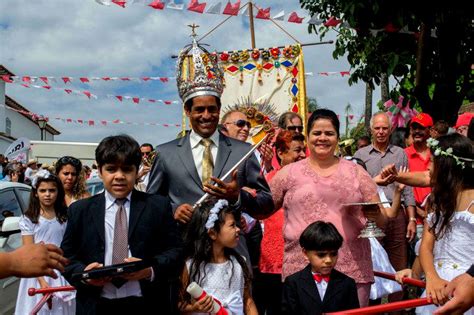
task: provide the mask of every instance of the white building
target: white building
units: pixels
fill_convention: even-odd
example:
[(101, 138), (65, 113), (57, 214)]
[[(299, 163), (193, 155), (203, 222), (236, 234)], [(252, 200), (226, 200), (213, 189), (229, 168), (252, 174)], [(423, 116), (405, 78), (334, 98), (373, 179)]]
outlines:
[[(43, 131), (40, 127), (37, 121), (33, 118), (28, 109), (21, 105), (13, 99), (6, 95), (6, 83), (4, 80), (0, 80), (0, 154), (3, 154), (10, 144), (18, 138), (21, 137), (25, 137), (31, 140), (44, 140), (53, 141), (55, 135), (59, 135), (60, 132), (47, 123)], [(15, 75), (2, 65), (0, 65), (0, 77), (4, 75), (14, 76)]]

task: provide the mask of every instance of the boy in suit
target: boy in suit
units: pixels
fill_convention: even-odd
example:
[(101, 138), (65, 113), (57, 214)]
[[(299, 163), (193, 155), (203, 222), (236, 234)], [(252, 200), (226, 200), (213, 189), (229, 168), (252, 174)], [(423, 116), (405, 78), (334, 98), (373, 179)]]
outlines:
[(358, 298), (356, 284), (353, 279), (334, 269), (337, 262), (339, 248), (342, 246), (343, 241), (342, 237), (333, 224), (321, 221), (316, 221), (308, 226), (303, 232), (300, 237), (299, 242), (304, 254), (310, 263), (302, 270), (286, 278), (283, 288), (283, 295), (282, 308), (283, 314), (299, 315), (310, 314), (312, 315), (346, 310), (355, 308), (359, 308)]
[[(170, 281), (177, 276), (180, 269), (182, 246), (176, 223), (173, 219), (170, 202), (167, 197), (145, 194), (134, 189), (141, 159), (138, 143), (126, 134), (104, 138), (96, 149), (96, 158), (100, 175), (104, 183), (105, 192), (90, 198), (77, 201), (69, 207), (67, 227), (61, 247), (70, 263), (65, 269), (64, 277), (77, 288), (76, 305), (76, 314), (129, 314), (136, 312), (142, 314), (149, 313), (175, 314), (176, 301), (172, 301), (175, 294), (171, 288)], [(109, 265), (139, 260), (149, 261), (152, 266), (120, 277), (72, 281), (71, 275)]]

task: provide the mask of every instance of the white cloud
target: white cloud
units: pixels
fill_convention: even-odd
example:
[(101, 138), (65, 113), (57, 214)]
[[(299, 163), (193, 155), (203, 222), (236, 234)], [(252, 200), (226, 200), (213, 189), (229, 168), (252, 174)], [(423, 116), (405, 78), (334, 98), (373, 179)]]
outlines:
[[(0, 62), (17, 75), (36, 75), (85, 77), (96, 76), (174, 76), (175, 62), (170, 56), (176, 54), (189, 40), (189, 28), (185, 26), (194, 22), (200, 25), (198, 33), (202, 35), (227, 17), (223, 15), (197, 14), (192, 12), (166, 9), (162, 11), (139, 5), (132, 5), (124, 9), (115, 5), (101, 6), (93, 0), (39, 0), (35, 1), (19, 0), (1, 0), (0, 5)], [(158, 103), (145, 103), (137, 105), (129, 101), (120, 102), (106, 98), (89, 100), (84, 96), (70, 96), (63, 92), (31, 89), (7, 84), (7, 94), (35, 113), (66, 118), (80, 119), (109, 120), (117, 119), (135, 122), (181, 123), (182, 112), (179, 104), (169, 106)], [(65, 123), (52, 120), (51, 124), (63, 133), (56, 140), (77, 141), (98, 141), (109, 134), (128, 133), (141, 142), (161, 143), (173, 139), (179, 130), (174, 127), (123, 125), (112, 125), (91, 127)], [(363, 84), (348, 86), (347, 77), (333, 76), (326, 77), (316, 76), (307, 78), (308, 96), (316, 97), (319, 103), (342, 114), (346, 103), (352, 103), (356, 115), (363, 111), (365, 89)], [(99, 96), (114, 95), (129, 95), (156, 99), (179, 100), (174, 83), (151, 82), (143, 84), (120, 82), (94, 82), (89, 85), (75, 84), (67, 88), (86, 89)], [(204, 40), (214, 50), (231, 50), (251, 47), (247, 17), (234, 17)], [(346, 59), (332, 60), (333, 44), (304, 47), (306, 71), (315, 73), (325, 71), (341, 71), (350, 70)], [(270, 22), (255, 19), (257, 47), (267, 47), (287, 44), (294, 42)], [(307, 24), (279, 23), (302, 43), (319, 42), (319, 36), (307, 33)], [(274, 14), (282, 10), (286, 12), (297, 11), (299, 16), (307, 16), (306, 12), (300, 9), (298, 1), (284, 2), (274, 0), (265, 2), (264, 8), (270, 6)]]

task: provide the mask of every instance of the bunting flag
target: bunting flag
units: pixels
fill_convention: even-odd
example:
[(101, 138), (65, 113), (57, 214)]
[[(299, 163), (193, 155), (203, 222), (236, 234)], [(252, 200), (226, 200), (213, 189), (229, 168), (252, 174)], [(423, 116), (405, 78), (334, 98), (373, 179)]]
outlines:
[(270, 12), (271, 8), (269, 7), (266, 9), (258, 9), (258, 12), (255, 18), (262, 19), (270, 19)]
[(187, 8), (187, 10), (199, 13), (203, 13), (207, 4), (206, 2), (201, 3), (200, 4), (198, 0), (191, 0)]
[(108, 94), (105, 96), (99, 96), (94, 94), (87, 90), (78, 90), (58, 88), (54, 88), (46, 85), (42, 86), (33, 84), (28, 84), (22, 83), (18, 84), (26, 88), (30, 88), (43, 89), (49, 90), (62, 91), (69, 95), (85, 95), (89, 100), (92, 99), (107, 98), (117, 100), (121, 102), (124, 100), (129, 100), (136, 104), (148, 102), (146, 103), (159, 103), (167, 105), (176, 104), (180, 104), (181, 102), (176, 100), (172, 100), (152, 99), (134, 96), (130, 96), (126, 95), (125, 96), (119, 95), (114, 95)]
[(0, 106), (13, 111), (26, 115), (30, 116), (34, 121), (39, 117), (43, 117), (46, 121), (50, 122), (53, 120), (60, 121), (64, 123), (72, 123), (80, 125), (89, 126), (105, 126), (115, 124), (140, 125), (149, 126), (175, 127), (181, 127), (181, 123), (168, 123), (146, 122), (135, 122), (125, 121), (118, 119), (111, 120), (97, 119), (78, 119), (59, 117), (49, 117), (44, 115), (40, 115), (24, 110), (20, 110), (1, 104)]
[(4, 81), (8, 83), (17, 83), (21, 82), (29, 84), (35, 83), (42, 82), (47, 85), (50, 85), (54, 83), (61, 83), (66, 84), (73, 83), (78, 81), (82, 83), (92, 83), (95, 81), (109, 82), (120, 81), (128, 81), (137, 83), (141, 83), (151, 81), (159, 81), (163, 83), (167, 83), (171, 81), (175, 80), (175, 77), (159, 77), (155, 76), (151, 77), (116, 77), (112, 76), (96, 77), (76, 77), (66, 76), (62, 77), (46, 76), (12, 76), (4, 75), (0, 78)]
[(299, 17), (296, 12), (292, 12), (289, 17), (288, 20), (288, 22), (296, 23), (301, 24), (304, 19), (304, 17)]
[(281, 11), (272, 18), (274, 20), (284, 21), (285, 11), (281, 10), (283, 11)]
[(216, 3), (210, 6), (206, 12), (206, 13), (211, 14), (220, 14), (222, 5), (221, 1)]
[(329, 20), (327, 20), (324, 24), (324, 26), (329, 27), (334, 27), (341, 23), (342, 21), (337, 19), (334, 17), (330, 17)]
[(228, 2), (222, 13), (226, 15), (230, 15), (237, 16), (240, 9), (240, 0), (237, 0), (233, 5), (229, 0)]

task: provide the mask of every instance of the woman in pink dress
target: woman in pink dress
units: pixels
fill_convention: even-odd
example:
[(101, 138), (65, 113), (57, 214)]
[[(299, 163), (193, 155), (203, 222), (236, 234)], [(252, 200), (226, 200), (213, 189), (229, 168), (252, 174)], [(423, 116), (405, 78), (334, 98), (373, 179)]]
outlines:
[(360, 307), (367, 306), (373, 274), (369, 239), (358, 238), (360, 231), (365, 227), (366, 217), (375, 221), (381, 227), (387, 217), (392, 217), (396, 215), (392, 210), (379, 207), (344, 206), (344, 204), (360, 202), (380, 202), (376, 186), (369, 174), (360, 166), (344, 159), (340, 159), (334, 155), (339, 137), (339, 121), (335, 113), (326, 109), (319, 109), (314, 112), (309, 119), (308, 126), (308, 147), (311, 155), (306, 159), (291, 164), (283, 168), (275, 175), (270, 183), (276, 209), (284, 208), (285, 222), (283, 233), (285, 242), (282, 274), (283, 278), (304, 268), (307, 262), (299, 245), (299, 236), (306, 227), (313, 222), (319, 220), (333, 223), (344, 238), (344, 243), (339, 252), (339, 257), (336, 269), (353, 278), (357, 284)]

